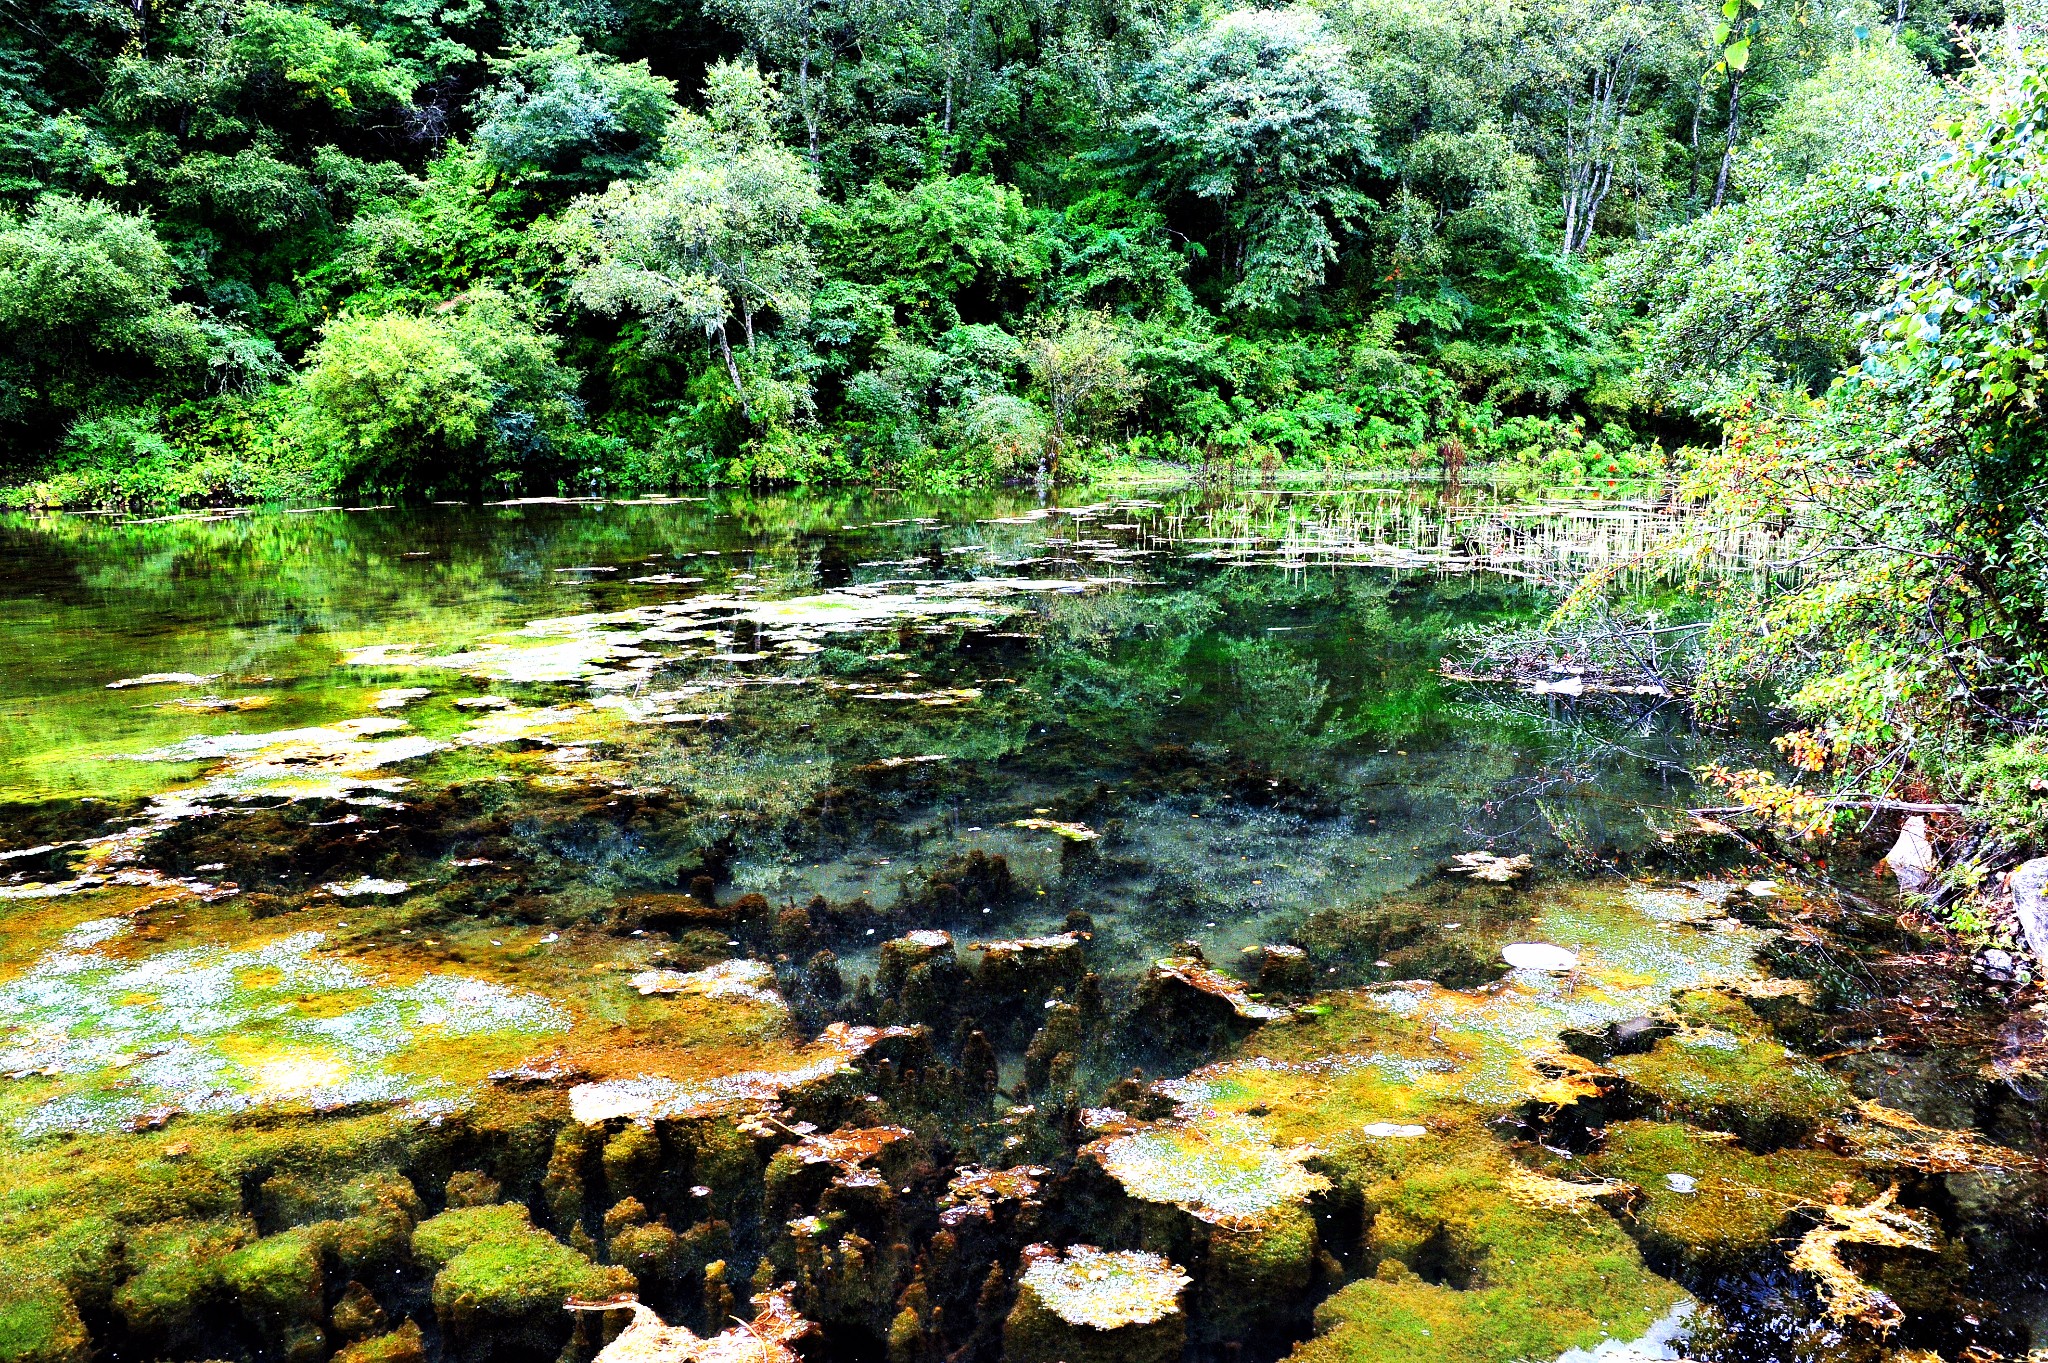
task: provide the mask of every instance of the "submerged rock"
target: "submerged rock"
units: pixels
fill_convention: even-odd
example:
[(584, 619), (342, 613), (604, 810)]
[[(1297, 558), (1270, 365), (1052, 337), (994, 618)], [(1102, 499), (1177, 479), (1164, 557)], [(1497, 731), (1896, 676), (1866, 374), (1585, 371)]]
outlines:
[(433, 1275), (431, 1297), (435, 1314), (459, 1353), (482, 1356), (526, 1345), (542, 1345), (554, 1337), (563, 1301), (571, 1297), (602, 1297), (632, 1289), (635, 1280), (624, 1268), (601, 1266), (532, 1225), (527, 1208), (516, 1203), (452, 1209), (420, 1224), (411, 1237), (414, 1256)]
[(1180, 1298), (1191, 1280), (1180, 1268), (1157, 1254), (1129, 1251), (1107, 1251), (1083, 1244), (1061, 1249), (1040, 1243), (1024, 1249), (1016, 1303), (1003, 1326), (1004, 1355), (1008, 1363), (1165, 1363), (1180, 1356), (1185, 1340), (1187, 1322)]
[(1139, 1021), (1163, 1040), (1179, 1039), (1193, 1045), (1221, 1036), (1239, 1035), (1257, 1026), (1289, 1016), (1289, 1010), (1252, 999), (1243, 983), (1211, 967), (1199, 955), (1180, 955), (1158, 959), (1139, 984), (1136, 1007)]
[(1505, 858), (1483, 850), (1458, 854), (1449, 868), (1451, 874), (1464, 876), (1472, 880), (1500, 884), (1510, 884), (1531, 870), (1533, 864), (1531, 856), (1521, 855)]
[(1694, 1269), (1725, 1270), (1772, 1251), (1778, 1236), (1799, 1211), (1828, 1205), (1836, 1195), (1873, 1194), (1857, 1164), (1822, 1150), (1783, 1149), (1763, 1157), (1746, 1152), (1731, 1136), (1675, 1123), (1635, 1120), (1608, 1127), (1600, 1149), (1588, 1157), (1587, 1165), (1594, 1173), (1633, 1185), (1641, 1193), (1633, 1208), (1633, 1227), (1657, 1259)]
[(565, 1308), (573, 1312), (629, 1312), (631, 1318), (626, 1328), (597, 1353), (592, 1363), (799, 1363), (799, 1357), (790, 1344), (812, 1331), (812, 1324), (796, 1312), (782, 1293), (764, 1293), (754, 1319), (740, 1322), (707, 1339), (685, 1328), (664, 1323), (659, 1315), (629, 1294), (598, 1302), (570, 1298)]

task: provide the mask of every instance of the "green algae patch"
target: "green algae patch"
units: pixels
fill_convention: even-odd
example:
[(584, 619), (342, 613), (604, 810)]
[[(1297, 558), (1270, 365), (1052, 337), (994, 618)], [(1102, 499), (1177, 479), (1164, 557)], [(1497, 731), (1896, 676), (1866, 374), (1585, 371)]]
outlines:
[[(1618, 1076), (1564, 1049), (1562, 1035), (1667, 1010), (1683, 992), (1750, 977), (1760, 935), (1739, 927), (1701, 931), (1710, 904), (1689, 892), (1577, 887), (1532, 891), (1527, 937), (1573, 954), (1573, 970), (1511, 969), (1498, 980), (1469, 990), (1410, 980), (1322, 996), (1290, 1022), (1264, 1028), (1229, 1058), (1158, 1087), (1178, 1104), (1180, 1120), (1201, 1125), (1254, 1116), (1276, 1141), (1317, 1151), (1312, 1168), (1365, 1210), (1356, 1243), (1330, 1245), (1359, 1275), (1317, 1308), (1315, 1337), (1298, 1347), (1298, 1359), (1505, 1363), (1640, 1338), (1688, 1297), (1647, 1265), (1636, 1241), (1607, 1209), (1622, 1185), (1546, 1178), (1521, 1165), (1491, 1124), (1502, 1115), (1559, 1110), (1618, 1088)], [(1229, 1266), (1211, 1241), (1220, 1283)]]
[(1644, 1334), (1686, 1298), (1667, 1283), (1663, 1311), (1648, 1311), (1641, 1298), (1620, 1302), (1597, 1265), (1589, 1263), (1575, 1272), (1540, 1276), (1498, 1287), (1462, 1290), (1424, 1281), (1401, 1269), (1351, 1284), (1322, 1303), (1315, 1312), (1317, 1334), (1290, 1355), (1300, 1363), (1480, 1363), (1507, 1363), (1554, 1358), (1572, 1349), (1591, 1349), (1611, 1340), (1632, 1339)]
[(1103, 1139), (1087, 1149), (1130, 1196), (1146, 1201), (1176, 1205), (1202, 1220), (1225, 1225), (1255, 1224), (1283, 1205), (1329, 1188), (1328, 1179), (1304, 1167), (1313, 1150), (1279, 1148), (1264, 1123), (1247, 1116), (1228, 1113), (1201, 1121), (1148, 1127)]
[(1635, 1339), (1687, 1297), (1681, 1289), (1647, 1269), (1634, 1242), (1595, 1199), (1602, 1189), (1534, 1177), (1512, 1160), (1505, 1147), (1481, 1130), (1465, 1129), (1452, 1136), (1385, 1144), (1354, 1168), (1366, 1203), (1373, 1211), (1369, 1242), (1378, 1264), (1375, 1275), (1352, 1282), (1323, 1303), (1315, 1314), (1317, 1337), (1298, 1348), (1295, 1357), (1307, 1360), (1418, 1360), (1452, 1358), (1471, 1363), (1550, 1358), (1612, 1339)]
[(1854, 1098), (1847, 1085), (1820, 1067), (1798, 1057), (1765, 1031), (1758, 1017), (1738, 1000), (1704, 992), (1685, 996), (1678, 1011), (1684, 1024), (1676, 1034), (1658, 1041), (1648, 1054), (1617, 1058), (1614, 1069), (1654, 1099), (1663, 1114), (1737, 1133), (1750, 1148), (1765, 1151), (1802, 1138), (1823, 1120), (1854, 1107)]
[(1191, 1280), (1178, 1267), (1159, 1255), (1134, 1251), (1107, 1251), (1084, 1245), (1059, 1250), (1047, 1245), (1032, 1245), (1024, 1250), (1017, 1300), (1003, 1327), (1004, 1354), (1011, 1363), (1164, 1363), (1181, 1355), (1187, 1327), (1180, 1297)]
[(0, 1285), (0, 1359), (8, 1363), (74, 1363), (89, 1356), (90, 1338), (73, 1298), (61, 1284), (49, 1279), (9, 1272), (7, 1283)]
[(1848, 1198), (1867, 1202), (1878, 1191), (1863, 1179), (1856, 1164), (1824, 1151), (1786, 1148), (1764, 1156), (1751, 1155), (1727, 1135), (1707, 1133), (1676, 1123), (1630, 1121), (1608, 1128), (1602, 1149), (1587, 1161), (1597, 1174), (1634, 1185), (1642, 1194), (1632, 1211), (1633, 1224), (1652, 1253), (1693, 1265), (1720, 1263), (1769, 1250), (1795, 1208), (1826, 1206)]
[(85, 921), (22, 975), (0, 985), (0, 1019), (6, 1026), (0, 1073), (56, 1081), (0, 1098), (0, 1109), (21, 1136), (114, 1129), (178, 1112), (236, 1112), (264, 1106), (327, 1108), (370, 1103), (428, 1105), (461, 1098), (464, 1090), (441, 1079), (409, 1073), (394, 1060), (411, 1038), (426, 1035), (457, 1042), (509, 1036), (530, 1040), (566, 1030), (570, 1014), (539, 995), (463, 974), (423, 973), (403, 984), (372, 975), (323, 949), (326, 933), (307, 931), (235, 945), (199, 944), (139, 955), (117, 955), (107, 946), (132, 930), (127, 919)]
[(622, 1268), (600, 1266), (532, 1225), (526, 1208), (515, 1203), (453, 1209), (421, 1223), (413, 1233), (412, 1250), (423, 1266), (435, 1271), (431, 1295), (436, 1314), (449, 1330), (466, 1337), (493, 1327), (534, 1327), (552, 1319), (569, 1296), (599, 1297), (634, 1288), (632, 1276)]

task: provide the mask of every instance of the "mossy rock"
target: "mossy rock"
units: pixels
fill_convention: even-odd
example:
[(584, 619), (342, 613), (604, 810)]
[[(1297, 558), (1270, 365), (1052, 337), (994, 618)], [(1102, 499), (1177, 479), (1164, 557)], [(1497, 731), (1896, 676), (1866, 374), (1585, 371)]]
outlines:
[(1070, 1264), (1085, 1260), (1107, 1277), (1095, 1287), (1115, 1289), (1117, 1274), (1127, 1271), (1138, 1280), (1127, 1294), (1131, 1301), (1112, 1303), (1112, 1323), (1089, 1323), (1069, 1304), (1046, 1298), (1027, 1271), (1019, 1286), (1015, 1305), (1003, 1324), (1004, 1363), (1167, 1363), (1180, 1357), (1186, 1342), (1186, 1317), (1176, 1298), (1187, 1280), (1170, 1263), (1153, 1255), (1108, 1254), (1083, 1246), (1070, 1251)]
[(1587, 1161), (1602, 1176), (1635, 1184), (1644, 1194), (1633, 1212), (1633, 1225), (1651, 1254), (1695, 1267), (1723, 1264), (1769, 1249), (1794, 1207), (1825, 1204), (1838, 1183), (1858, 1206), (1875, 1197), (1877, 1189), (1861, 1179), (1856, 1165), (1824, 1151), (1783, 1148), (1767, 1156), (1753, 1156), (1727, 1137), (1718, 1138), (1679, 1124), (1635, 1120), (1608, 1128), (1603, 1149)]
[(255, 1236), (244, 1222), (213, 1222), (153, 1228), (151, 1233), (129, 1242), (130, 1266), (140, 1268), (114, 1292), (114, 1305), (131, 1332), (160, 1344), (173, 1345), (208, 1326), (210, 1313), (220, 1304), (225, 1290), (221, 1272), (224, 1259)]
[(1761, 1028), (1759, 1019), (1738, 1001), (1704, 993), (1685, 996), (1678, 1011), (1687, 1025), (1675, 1035), (1659, 1040), (1649, 1053), (1615, 1058), (1611, 1066), (1652, 1099), (1661, 1115), (1733, 1132), (1752, 1150), (1763, 1152), (1801, 1140), (1826, 1118), (1850, 1106), (1854, 1098), (1845, 1083), (1824, 1069), (1798, 1058)]
[(394, 1330), (345, 1347), (334, 1356), (333, 1363), (424, 1363), (425, 1349), (421, 1330), (415, 1322), (407, 1320)]
[(1633, 1240), (1591, 1199), (1570, 1197), (1571, 1186), (1529, 1178), (1485, 1132), (1469, 1131), (1446, 1138), (1421, 1138), (1394, 1146), (1381, 1160), (1354, 1165), (1374, 1214), (1370, 1243), (1382, 1261), (1377, 1276), (1351, 1283), (1321, 1304), (1314, 1313), (1317, 1337), (1300, 1346), (1295, 1357), (1315, 1363), (1434, 1363), (1446, 1357), (1469, 1363), (1551, 1358), (1610, 1339), (1637, 1339), (1686, 1296), (1676, 1285), (1650, 1272)]
[(304, 1227), (260, 1239), (223, 1257), (220, 1267), (221, 1281), (236, 1298), (246, 1318), (266, 1333), (288, 1329), (298, 1324), (316, 1322), (321, 1314), (323, 1302), (322, 1253), (325, 1239), (320, 1228)]
[(1383, 1276), (1351, 1283), (1315, 1309), (1316, 1336), (1300, 1345), (1289, 1358), (1297, 1363), (1496, 1363), (1557, 1357), (1571, 1349), (1590, 1349), (1611, 1338), (1636, 1338), (1647, 1332), (1681, 1295), (1673, 1288), (1663, 1312), (1647, 1316), (1634, 1308), (1615, 1324), (1603, 1324), (1591, 1302), (1575, 1301), (1575, 1294), (1601, 1277), (1590, 1264), (1583, 1272), (1566, 1275), (1534, 1294), (1515, 1289), (1462, 1290), (1429, 1282), (1397, 1268)]
[(17, 1277), (10, 1273), (8, 1282), (0, 1288), (0, 1363), (75, 1363), (88, 1357), (90, 1338), (71, 1296), (57, 1280), (41, 1277)]
[(104, 1217), (80, 1214), (45, 1237), (0, 1247), (0, 1261), (8, 1266), (11, 1277), (53, 1281), (77, 1303), (89, 1310), (106, 1308), (112, 1297), (123, 1258), (124, 1240), (119, 1228)]
[(1209, 1237), (1208, 1253), (1199, 1273), (1199, 1319), (1203, 1336), (1220, 1340), (1242, 1339), (1247, 1333), (1277, 1325), (1302, 1309), (1314, 1271), (1319, 1243), (1315, 1220), (1301, 1204), (1289, 1204), (1276, 1208), (1249, 1226), (1214, 1226)]
[(558, 1324), (565, 1337), (570, 1327), (560, 1308), (570, 1295), (597, 1297), (634, 1289), (634, 1279), (625, 1269), (595, 1265), (580, 1253), (533, 1226), (526, 1208), (516, 1204), (452, 1209), (420, 1224), (413, 1234), (413, 1252), (423, 1265), (436, 1271), (431, 1294), (436, 1314), (453, 1335), (474, 1339), (480, 1332), (508, 1328), (542, 1328)]

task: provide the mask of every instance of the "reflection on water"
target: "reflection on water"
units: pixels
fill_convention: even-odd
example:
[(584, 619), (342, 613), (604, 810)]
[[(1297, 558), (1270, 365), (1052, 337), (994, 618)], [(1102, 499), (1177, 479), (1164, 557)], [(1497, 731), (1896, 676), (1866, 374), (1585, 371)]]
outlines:
[[(1040, 1240), (1157, 1256), (1167, 1295), (1112, 1333), (1173, 1354), (1377, 1358), (1966, 1356), (2048, 1345), (2030, 1276), (2038, 1050), (1969, 1025), (1990, 1003), (1964, 998), (1941, 1045), (1903, 1056), (1874, 1020), (1888, 957), (1843, 941), (1825, 888), (1778, 881), (1684, 814), (1702, 761), (1762, 760), (1660, 708), (1632, 717), (1486, 701), (1437, 669), (1463, 629), (1533, 619), (1545, 585), (1598, 566), (1636, 590), (1666, 590), (1665, 574), (1777, 572), (1786, 552), (1771, 536), (1627, 503), (1437, 505), (1424, 493), (1350, 489), (1155, 493), (1058, 508), (1007, 497), (938, 504), (802, 495), (0, 523), (0, 1062), (0, 1116), (28, 1172), (0, 1240), (53, 1284), (36, 1358), (101, 1341), (151, 1357), (263, 1354), (266, 1329), (309, 1358), (413, 1316), (428, 1353), (552, 1357), (571, 1325), (507, 1287), (456, 1300), (315, 1248), (311, 1295), (222, 1325), (144, 1287), (156, 1265), (219, 1260), (205, 1291), (255, 1301), (234, 1256), (395, 1197), (406, 1226), (467, 1199), (524, 1201), (537, 1222), (501, 1231), (548, 1284), (616, 1266), (671, 1318), (705, 1329), (786, 1281), (827, 1356), (962, 1357), (1111, 1347), (1062, 1315)], [(244, 1201), (143, 1212), (81, 1172), (193, 1146), (181, 1129), (296, 1113), (275, 1149), (221, 1137), (217, 1159)], [(255, 1172), (349, 1135), (291, 1202)], [(104, 1264), (62, 1247), (82, 1205), (114, 1227)], [(705, 1121), (738, 1123), (751, 1154), (714, 1156)], [(377, 1324), (345, 1327), (337, 1302), (359, 1287)]]

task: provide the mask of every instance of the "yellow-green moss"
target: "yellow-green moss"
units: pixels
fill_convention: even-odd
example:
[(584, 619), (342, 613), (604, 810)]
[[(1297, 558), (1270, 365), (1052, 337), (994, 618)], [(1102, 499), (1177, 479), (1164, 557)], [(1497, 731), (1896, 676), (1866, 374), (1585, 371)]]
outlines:
[(413, 1234), (413, 1251), (423, 1265), (436, 1271), (431, 1296), (437, 1314), (450, 1329), (466, 1334), (494, 1323), (529, 1323), (542, 1312), (558, 1312), (568, 1295), (601, 1296), (634, 1288), (632, 1276), (623, 1269), (601, 1267), (532, 1225), (526, 1207), (513, 1204), (452, 1209), (420, 1224)]
[(1764, 1029), (1759, 1019), (1741, 1001), (1703, 991), (1682, 997), (1677, 1010), (1686, 1025), (1678, 1034), (1660, 1040), (1648, 1054), (1619, 1057), (1612, 1067), (1653, 1098), (1663, 1114), (1738, 1134), (1746, 1144), (1760, 1151), (1800, 1139), (1823, 1119), (1849, 1107), (1853, 1100), (1847, 1085), (1825, 1070), (1795, 1056)]
[(1209, 1237), (1208, 1253), (1200, 1275), (1200, 1317), (1205, 1336), (1218, 1339), (1241, 1339), (1247, 1331), (1297, 1309), (1309, 1287), (1319, 1246), (1315, 1221), (1303, 1206), (1292, 1204), (1275, 1208), (1253, 1225), (1213, 1227)]
[(1635, 1120), (1608, 1129), (1602, 1150), (1588, 1161), (1598, 1174), (1635, 1185), (1643, 1194), (1633, 1209), (1633, 1223), (1651, 1250), (1695, 1263), (1725, 1260), (1767, 1248), (1793, 1207), (1826, 1203), (1838, 1183), (1846, 1196), (1859, 1205), (1877, 1194), (1852, 1163), (1822, 1150), (1782, 1149), (1761, 1157), (1749, 1154), (1728, 1137), (1715, 1137), (1679, 1124)]
[(261, 1328), (280, 1329), (319, 1317), (323, 1301), (322, 1253), (326, 1237), (316, 1228), (298, 1228), (263, 1238), (223, 1257), (220, 1267), (221, 1281), (236, 1298), (245, 1315)]
[(345, 1347), (335, 1355), (333, 1363), (422, 1363), (425, 1357), (424, 1341), (418, 1325), (408, 1319), (395, 1330)]
[(204, 1313), (218, 1304), (223, 1291), (222, 1263), (233, 1250), (256, 1237), (246, 1221), (238, 1220), (156, 1227), (128, 1239), (130, 1269), (139, 1269), (114, 1293), (114, 1304), (131, 1331), (158, 1342), (174, 1342), (198, 1325)]
[(0, 1284), (0, 1363), (76, 1363), (88, 1356), (89, 1336), (70, 1293), (55, 1279), (9, 1273), (4, 1284)]

